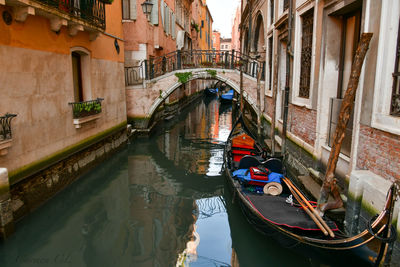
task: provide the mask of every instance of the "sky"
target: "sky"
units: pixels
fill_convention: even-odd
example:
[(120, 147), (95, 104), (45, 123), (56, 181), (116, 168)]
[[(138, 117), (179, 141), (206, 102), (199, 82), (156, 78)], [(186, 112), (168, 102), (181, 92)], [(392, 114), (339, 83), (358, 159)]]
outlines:
[(240, 4), (240, 0), (207, 0), (207, 4), (213, 19), (214, 20), (213, 25), (213, 30), (217, 30), (221, 32), (221, 37), (230, 38), (232, 29), (232, 22), (233, 18), (236, 8)]

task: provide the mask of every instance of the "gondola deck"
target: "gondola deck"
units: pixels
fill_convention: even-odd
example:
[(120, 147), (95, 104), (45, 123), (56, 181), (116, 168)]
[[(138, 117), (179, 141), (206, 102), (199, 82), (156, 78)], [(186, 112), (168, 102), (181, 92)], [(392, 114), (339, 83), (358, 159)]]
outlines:
[[(292, 205), (285, 200), (292, 194), (297, 195), (298, 193), (293, 192), (293, 184), (284, 177), (281, 184), (284, 188), (283, 192), (277, 196), (256, 194), (249, 189), (248, 185), (243, 184), (243, 180), (233, 176), (233, 172), (243, 165), (234, 156), (233, 150), (238, 149), (232, 144), (232, 140), (236, 137), (244, 133), (255, 140), (254, 136), (248, 129), (242, 117), (239, 117), (232, 130), (227, 142), (224, 153), (224, 160), (225, 170), (228, 181), (232, 188), (235, 198), (238, 199), (243, 212), (249, 222), (257, 229), (269, 235), (272, 230), (282, 234), (279, 239), (284, 240), (288, 240), (319, 248), (335, 250), (349, 250), (363, 245), (375, 239), (385, 240), (379, 237), (379, 233), (383, 233), (385, 228), (389, 227), (388, 224), (381, 224), (389, 215), (394, 204), (397, 187), (394, 183), (389, 190), (386, 202), (385, 207), (375, 219), (369, 223), (369, 228), (354, 236), (344, 237), (339, 230), (336, 224), (328, 218), (324, 218), (327, 225), (325, 229), (329, 229), (338, 234), (332, 234), (323, 233), (323, 231), (305, 211), (307, 205), (300, 207), (297, 205)], [(254, 157), (253, 163), (257, 163), (258, 159), (265, 158), (265, 152), (256, 141), (253, 149), (250, 154), (254, 154), (254, 150), (258, 150), (258, 154), (254, 156), (245, 155), (244, 157)], [(390, 238), (386, 238), (387, 242), (391, 242), (395, 238), (395, 234)], [(270, 165), (272, 172), (280, 172), (273, 169), (277, 166)], [(267, 161), (262, 163), (266, 168)]]
[[(315, 223), (304, 211), (301, 207), (293, 206), (286, 202), (288, 195), (275, 196), (267, 195), (244, 194), (245, 197), (254, 208), (259, 214), (263, 218), (271, 223), (285, 227), (305, 231), (321, 231)], [(327, 223), (330, 228), (334, 231), (337, 231), (338, 229), (335, 223), (329, 220)]]

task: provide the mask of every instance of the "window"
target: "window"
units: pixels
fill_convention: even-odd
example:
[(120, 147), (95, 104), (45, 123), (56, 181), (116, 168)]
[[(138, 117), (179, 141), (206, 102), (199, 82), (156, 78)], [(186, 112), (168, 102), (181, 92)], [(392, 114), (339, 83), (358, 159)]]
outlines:
[(361, 10), (357, 10), (357, 11), (347, 14), (343, 17), (342, 24), (342, 31), (341, 58), (339, 70), (339, 81), (338, 85), (337, 98), (342, 99), (344, 96), (344, 94), (347, 89), (348, 82), (350, 77), (352, 63), (360, 36), (361, 18)]
[(274, 22), (274, 0), (270, 0), (270, 24), (273, 24)]
[(122, 0), (122, 19), (127, 20), (135, 20), (136, 18), (137, 13), (136, 12), (136, 0)]
[(92, 96), (91, 79), (90, 75), (91, 71), (90, 52), (86, 49), (82, 47), (75, 47), (71, 49), (72, 73), (73, 82), (74, 102), (80, 102), (90, 100)]
[(393, 86), (391, 106), (391, 110), (390, 114), (394, 116), (400, 116), (400, 66), (399, 62), (400, 58), (400, 22), (399, 20), (399, 25), (397, 41), (396, 55), (395, 62), (395, 67), (393, 75)]
[(284, 3), (284, 8), (283, 9), (284, 11), (288, 9), (289, 7), (289, 0), (285, 0), (283, 1)]
[(269, 38), (268, 39), (268, 64), (269, 70), (268, 68), (269, 74), (269, 85), (268, 89), (271, 90), (272, 90), (272, 67), (273, 49), (273, 38), (271, 37)]
[(309, 98), (310, 94), (310, 81), (312, 57), (312, 52), (313, 30), (313, 8), (302, 16), (302, 28), (301, 61), (300, 76), (299, 93), (299, 97), (305, 98)]
[(74, 98), (75, 102), (82, 102), (83, 100), (83, 94), (82, 77), (82, 73), (81, 56), (80, 54), (76, 52), (72, 52), (72, 66), (73, 76), (74, 94)]

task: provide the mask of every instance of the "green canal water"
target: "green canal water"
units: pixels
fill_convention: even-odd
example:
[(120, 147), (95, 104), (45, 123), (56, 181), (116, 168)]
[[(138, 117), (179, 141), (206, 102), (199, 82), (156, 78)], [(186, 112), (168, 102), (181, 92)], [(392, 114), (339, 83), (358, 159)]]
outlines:
[(256, 232), (244, 217), (237, 203), (233, 201), (221, 170), (223, 166), (223, 146), (232, 126), (232, 109), (228, 106), (221, 106), (216, 99), (202, 99), (181, 113), (173, 121), (163, 122), (150, 139), (135, 139), (125, 148), (85, 175), (16, 225), (16, 233), (8, 240), (0, 245), (0, 266), (190, 266), (345, 266), (349, 262), (354, 266), (362, 266), (353, 254), (338, 257), (325, 253), (283, 247), (272, 238)]

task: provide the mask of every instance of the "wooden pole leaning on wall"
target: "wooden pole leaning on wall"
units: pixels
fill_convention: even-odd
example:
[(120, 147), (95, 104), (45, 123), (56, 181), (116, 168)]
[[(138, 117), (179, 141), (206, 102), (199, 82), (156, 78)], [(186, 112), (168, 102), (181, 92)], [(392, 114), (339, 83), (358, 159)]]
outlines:
[(271, 150), (272, 156), (275, 156), (276, 150), (275, 131), (276, 123), (276, 102), (277, 98), (278, 76), (278, 69), (277, 71), (278, 65), (278, 53), (275, 53), (274, 58), (274, 62), (273, 81), (272, 96), (272, 105), (273, 111), (272, 109), (271, 126), (271, 133), (270, 131), (271, 139)]
[(243, 92), (244, 94), (243, 85), (243, 66), (240, 66), (240, 113), (243, 114), (244, 102), (243, 97), (244, 99)]
[(282, 155), (285, 157), (287, 146), (286, 148), (287, 134), (288, 115), (289, 109), (290, 82), (292, 74), (291, 73), (291, 68), (292, 46), (292, 39), (293, 19), (292, 21), (293, 15), (293, 1), (289, 0), (288, 17), (288, 30), (286, 54), (286, 77), (284, 95), (284, 107), (283, 114), (282, 137), (282, 146), (281, 144)]
[(260, 89), (261, 91), (261, 84), (260, 86), (262, 73), (262, 69), (261, 67), (258, 71), (257, 76), (257, 138), (260, 140), (258, 140), (261, 144), (261, 94)]
[[(358, 86), (361, 71), (366, 54), (369, 47), (369, 44), (373, 34), (371, 33), (362, 33), (354, 58), (351, 70), (351, 73), (347, 88), (341, 106), (338, 121), (336, 128), (326, 171), (320, 193), (320, 197), (318, 201), (318, 209), (322, 214), (327, 210), (343, 207), (343, 202), (340, 196), (339, 191), (334, 178), (335, 171), (341, 148), (345, 135), (345, 130), (350, 118), (351, 113), (353, 109), (355, 97)], [(335, 199), (335, 202), (328, 203), (328, 198), (331, 191)]]

